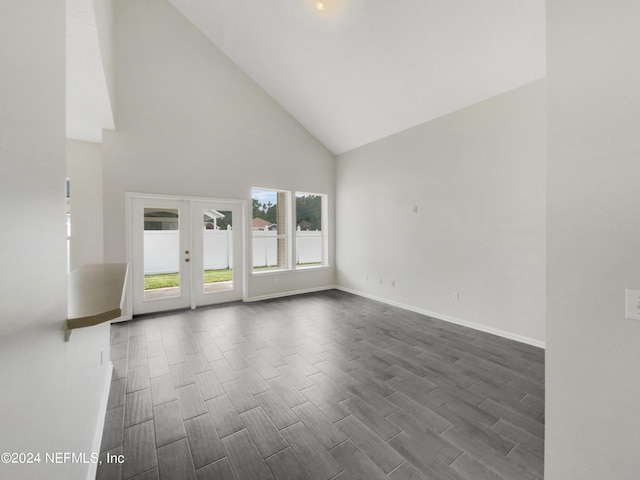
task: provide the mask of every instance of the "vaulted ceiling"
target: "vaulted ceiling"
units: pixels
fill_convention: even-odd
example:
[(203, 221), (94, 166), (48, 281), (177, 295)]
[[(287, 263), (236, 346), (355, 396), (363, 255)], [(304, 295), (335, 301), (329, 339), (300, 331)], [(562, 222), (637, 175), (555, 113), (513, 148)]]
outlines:
[(338, 154), (545, 77), (545, 0), (168, 0), (334, 154)]
[(176, 8), (334, 154), (339, 154), (542, 78), (545, 74), (545, 0), (169, 0)]

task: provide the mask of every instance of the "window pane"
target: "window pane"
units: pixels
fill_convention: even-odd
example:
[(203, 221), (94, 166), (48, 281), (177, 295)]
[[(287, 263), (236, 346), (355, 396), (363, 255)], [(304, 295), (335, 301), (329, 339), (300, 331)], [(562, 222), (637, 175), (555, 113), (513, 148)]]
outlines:
[(209, 210), (202, 211), (203, 219), (203, 266), (204, 294), (233, 290), (233, 249), (232, 211)]
[(324, 240), (322, 229), (322, 195), (302, 193), (296, 193), (296, 265), (303, 266), (319, 265), (323, 264)]
[(144, 253), (144, 300), (150, 300), (176, 296), (180, 295), (179, 256), (180, 251), (179, 224), (179, 213), (178, 209), (144, 208), (144, 241), (143, 245)]
[(297, 230), (302, 231), (321, 231), (322, 227), (322, 195), (300, 193), (296, 193), (296, 220)]
[(253, 241), (253, 263), (254, 271), (269, 269), (282, 269), (288, 267), (287, 254), (287, 193), (273, 190), (259, 189), (252, 189), (253, 212), (252, 219)]

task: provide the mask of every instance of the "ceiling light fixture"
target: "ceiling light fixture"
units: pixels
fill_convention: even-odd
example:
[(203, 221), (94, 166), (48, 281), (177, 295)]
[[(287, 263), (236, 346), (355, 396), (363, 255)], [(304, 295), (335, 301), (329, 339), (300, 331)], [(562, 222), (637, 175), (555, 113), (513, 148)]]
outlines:
[(319, 14), (324, 16), (328, 15), (332, 17), (344, 10), (343, 5), (345, 3), (344, 0), (305, 0), (306, 5), (311, 8), (317, 12), (322, 12)]

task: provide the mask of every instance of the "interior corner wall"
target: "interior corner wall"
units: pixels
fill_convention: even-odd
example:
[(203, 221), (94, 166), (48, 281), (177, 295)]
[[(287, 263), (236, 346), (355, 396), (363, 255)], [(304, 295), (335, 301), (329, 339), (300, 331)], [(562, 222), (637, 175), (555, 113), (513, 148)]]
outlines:
[(103, 263), (103, 195), (102, 148), (101, 144), (71, 140), (67, 140), (67, 176), (70, 181), (70, 206), (71, 228), (70, 253), (70, 269), (73, 270), (85, 264), (96, 263)]
[(640, 443), (640, 384), (638, 370), (640, 363), (640, 321), (625, 319), (625, 289), (640, 289), (640, 96), (640, 63), (638, 59), (640, 3), (632, 0), (614, 0), (610, 2), (579, 2), (561, 0), (547, 2), (548, 94), (547, 237), (547, 323), (545, 480), (637, 480), (640, 470), (638, 447)]
[(0, 55), (3, 71), (0, 80), (0, 206), (3, 222), (0, 240), (0, 288), (2, 299), (0, 306), (0, 378), (3, 384), (0, 399), (0, 451), (40, 454), (40, 464), (0, 463), (0, 479), (84, 479), (93, 465), (84, 463), (54, 463), (46, 461), (46, 453), (65, 452), (88, 455), (93, 452), (101, 406), (109, 373), (108, 364), (100, 365), (100, 349), (108, 351), (109, 341), (108, 326), (82, 329), (72, 335), (70, 343), (64, 341), (64, 324), (66, 317), (67, 277), (65, 198), (66, 158), (65, 121), (65, 3), (38, 0), (30, 2), (0, 2)]
[(544, 343), (545, 115), (545, 82), (539, 81), (338, 156), (336, 169), (337, 187), (337, 280), (339, 286), (452, 321), (468, 324), (535, 344)]
[(99, 44), (100, 48), (103, 70), (110, 101), (111, 112), (114, 112), (114, 71), (113, 44), (114, 40), (113, 35), (113, 0), (93, 0)]
[[(250, 79), (181, 14), (165, 0), (115, 0), (116, 118), (117, 132), (105, 131), (103, 137), (104, 159), (104, 180), (105, 260), (109, 262), (125, 261), (125, 192), (135, 192), (237, 199), (245, 200), (250, 205), (252, 187), (258, 187), (329, 194), (329, 211), (333, 211), (335, 157)], [(263, 276), (250, 276), (248, 289), (250, 298), (334, 285), (334, 272), (332, 268), (309, 270)], [(333, 221), (330, 221), (330, 247), (333, 252)]]

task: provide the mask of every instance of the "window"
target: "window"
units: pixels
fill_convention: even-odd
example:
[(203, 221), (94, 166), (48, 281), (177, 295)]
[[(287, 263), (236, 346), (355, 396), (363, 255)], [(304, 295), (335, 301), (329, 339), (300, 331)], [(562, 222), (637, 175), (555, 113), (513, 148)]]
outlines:
[[(293, 268), (302, 269), (327, 265), (328, 251), (327, 233), (326, 229), (327, 195), (307, 192), (296, 192), (294, 196), (295, 201), (290, 208), (291, 192), (270, 189), (252, 188), (252, 236), (253, 272), (281, 270)], [(292, 246), (290, 239), (295, 229), (295, 244)]]
[(317, 266), (326, 264), (326, 248), (325, 235), (323, 226), (324, 222), (323, 212), (325, 211), (326, 195), (299, 192), (295, 194), (296, 200), (296, 266), (300, 267)]
[(288, 240), (289, 236), (289, 223), (290, 213), (289, 204), (290, 192), (255, 188), (252, 191), (252, 211), (253, 272), (268, 270), (286, 269), (290, 268), (290, 248)]

